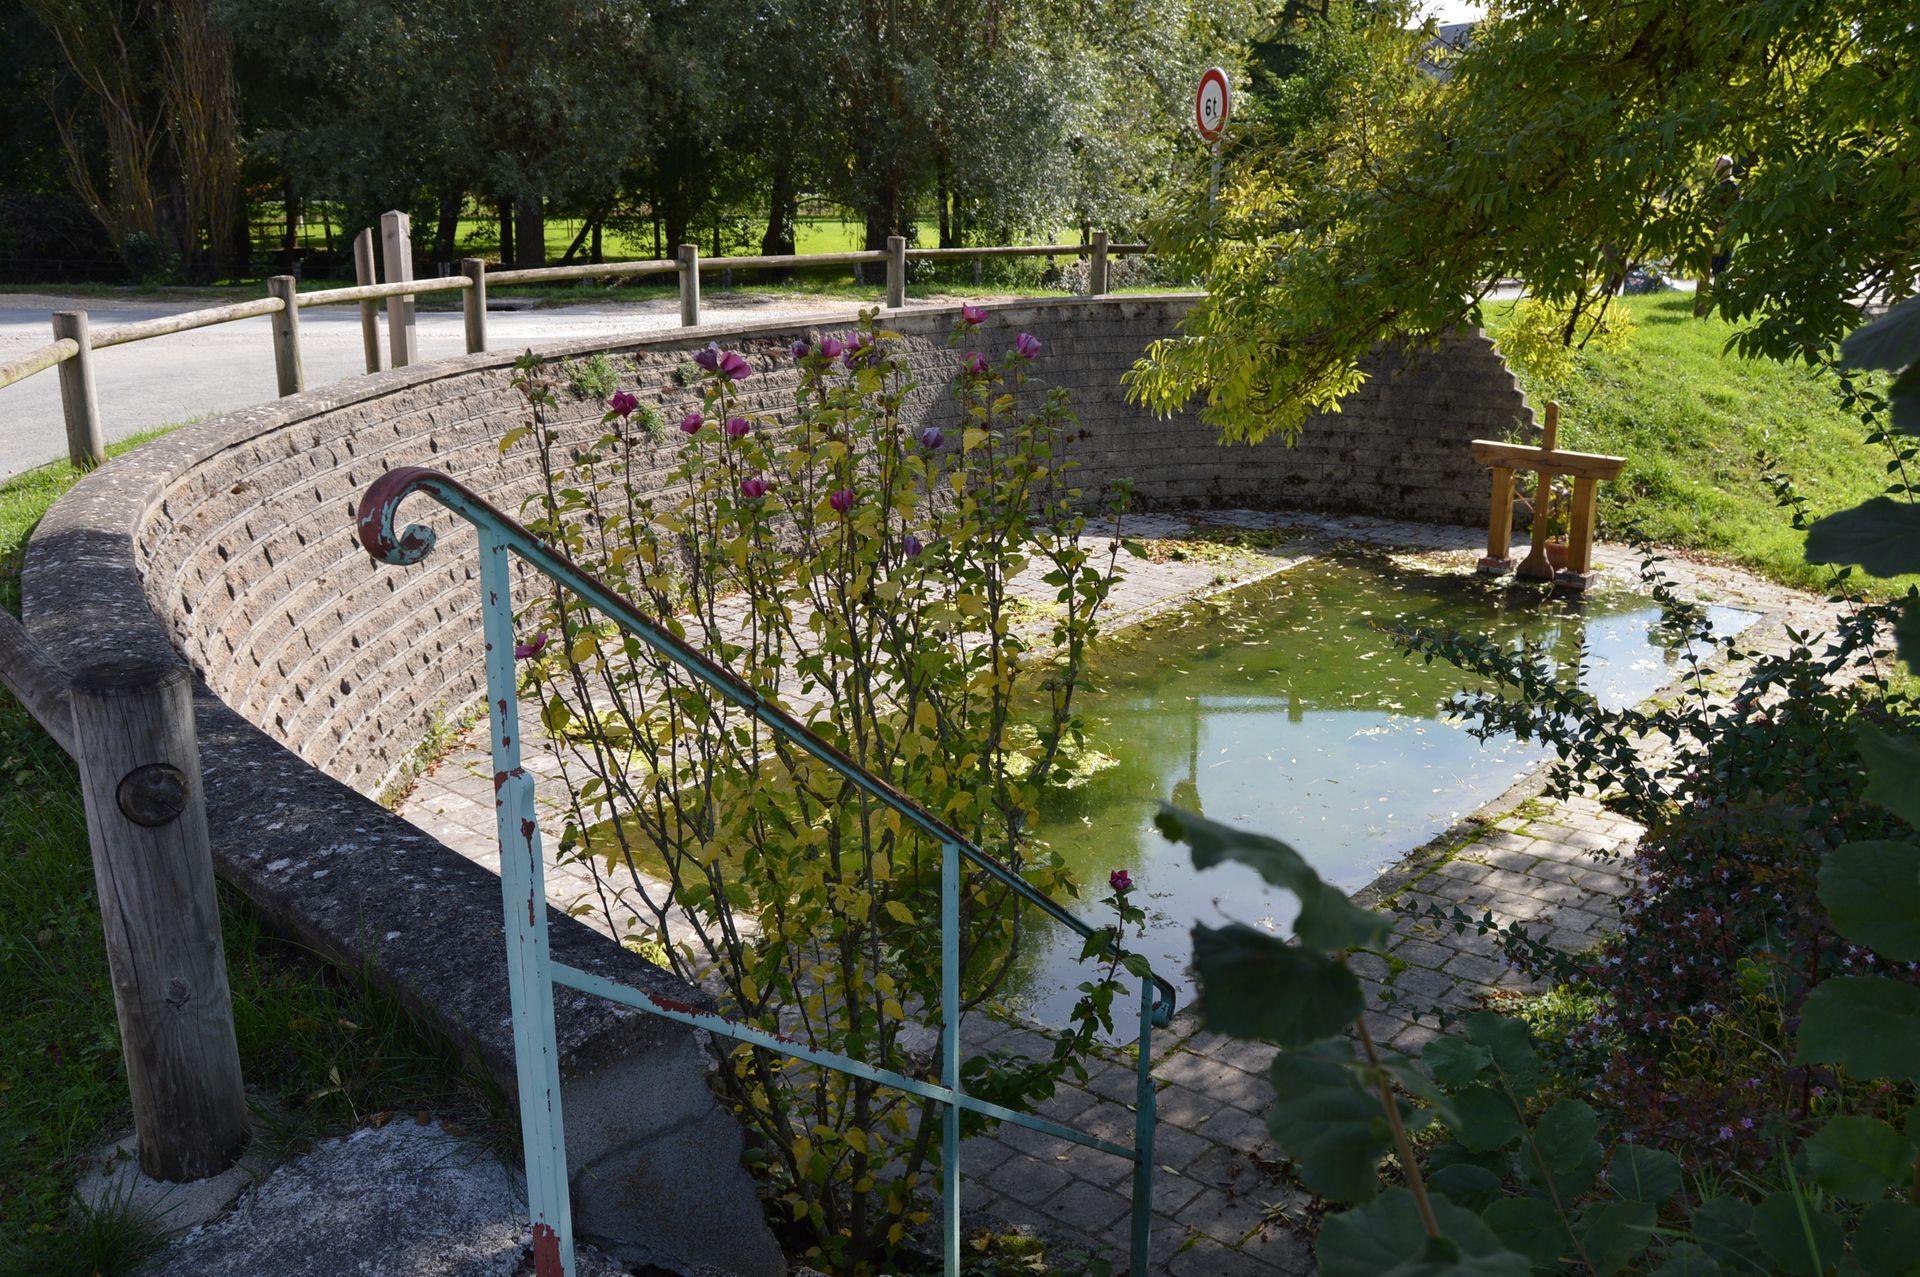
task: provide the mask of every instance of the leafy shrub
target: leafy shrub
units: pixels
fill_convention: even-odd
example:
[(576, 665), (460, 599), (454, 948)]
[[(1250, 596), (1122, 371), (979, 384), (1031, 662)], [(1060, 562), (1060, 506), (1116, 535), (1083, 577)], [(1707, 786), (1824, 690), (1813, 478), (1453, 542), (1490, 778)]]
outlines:
[[(691, 360), (702, 400), (661, 443), (632, 428), (638, 399), (616, 392), (597, 440), (563, 449), (549, 423), (550, 373), (532, 356), (515, 373), (533, 414), (501, 444), (537, 448), (546, 484), (530, 502), (529, 527), (864, 767), (925, 805), (1043, 892), (1074, 890), (1063, 863), (1029, 837), (1039, 794), (1065, 767), (1077, 735), (1072, 705), (1123, 548), (1116, 535), (1093, 538), (1067, 450), (1078, 429), (1063, 391), (1036, 396), (1026, 387), (1039, 344), (1027, 336), (997, 362), (969, 349), (958, 357), (956, 426), (908, 434), (899, 415), (914, 387), (899, 336), (876, 328), (870, 311), (855, 332), (794, 346), (800, 377), (790, 412), (754, 411), (741, 395), (756, 367), (743, 353), (710, 347)], [(938, 1058), (940, 848), (823, 763), (770, 733), (756, 715), (611, 626), (581, 599), (551, 590), (523, 612), (527, 681), (549, 731), (566, 742), (563, 853), (592, 866), (615, 931), (712, 991), (728, 1015), (811, 1046), (914, 1075)], [(761, 1167), (812, 1258), (845, 1270), (879, 1262), (926, 1216), (918, 1198), (939, 1158), (938, 1107), (874, 1083), (736, 1046), (717, 1080), (754, 1138)], [(1021, 1105), (1048, 1094), (1110, 1017), (1121, 955), (1086, 983), (1077, 1025), (1043, 1061), (994, 1054), (967, 1061), (967, 1089), (1000, 1104)], [(973, 1010), (1003, 985), (1032, 917), (995, 878), (969, 870), (962, 887), (963, 1007)], [(1053, 600), (1041, 625), (1021, 625), (1014, 579), (1030, 567)], [(1107, 901), (1123, 921), (1141, 918), (1119, 889)], [(651, 479), (663, 449), (671, 469), (664, 486)], [(1088, 946), (1089, 957), (1110, 946), (1111, 929)]]
[(609, 399), (618, 388), (618, 375), (607, 355), (597, 352), (582, 360), (569, 361), (563, 367), (570, 392), (579, 398)]
[[(1580, 349), (1588, 345), (1599, 351), (1620, 350), (1631, 343), (1634, 321), (1631, 312), (1623, 307), (1608, 307), (1604, 316), (1596, 321), (1590, 315), (1577, 318), (1566, 308), (1535, 299), (1518, 301), (1507, 324), (1500, 333), (1498, 343), (1501, 353), (1524, 374), (1549, 385), (1561, 381), (1571, 372)], [(1585, 333), (1579, 348), (1568, 344), (1569, 334), (1578, 331)]]

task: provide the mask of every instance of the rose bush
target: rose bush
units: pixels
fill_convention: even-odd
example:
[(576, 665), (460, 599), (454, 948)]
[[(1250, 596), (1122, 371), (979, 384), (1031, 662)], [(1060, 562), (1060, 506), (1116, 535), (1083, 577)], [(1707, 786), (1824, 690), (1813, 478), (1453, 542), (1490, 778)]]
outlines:
[[(693, 356), (701, 400), (672, 445), (631, 433), (619, 398), (584, 447), (561, 443), (545, 365), (529, 357), (516, 375), (533, 413), (501, 446), (537, 448), (545, 483), (529, 502), (528, 526), (870, 771), (918, 800), (1042, 891), (1059, 897), (1076, 889), (1060, 860), (1029, 836), (1039, 795), (1075, 747), (1074, 700), (1123, 547), (1116, 532), (1090, 534), (1088, 497), (1072, 484), (1069, 445), (1079, 430), (1063, 391), (1036, 392), (1027, 382), (1039, 345), (1025, 336), (997, 363), (970, 349), (956, 362), (954, 425), (910, 430), (901, 415), (914, 383), (902, 340), (867, 314), (854, 332), (791, 344), (799, 381), (789, 410), (757, 411), (743, 393), (757, 372), (746, 354), (711, 346)], [(564, 591), (553, 587), (523, 610), (521, 631), (552, 636), (526, 663), (528, 687), (563, 755), (565, 827), (561, 853), (593, 867), (602, 909), (618, 934), (712, 992), (726, 1014), (809, 1045), (917, 1076), (937, 1076), (940, 980), (939, 848), (848, 782)], [(919, 1198), (939, 1160), (938, 1106), (758, 1049), (734, 1047), (718, 1082), (751, 1134), (755, 1156), (813, 1263), (851, 1271), (880, 1262), (926, 1217)], [(976, 871), (965, 876), (960, 949), (969, 1012), (1002, 989), (1033, 919), (1004, 885)], [(1088, 980), (1077, 1026), (1042, 1060), (990, 1055), (968, 1061), (969, 1091), (1014, 1106), (1048, 1095), (1110, 1013), (1119, 957)], [(1122, 884), (1112, 884), (1119, 918), (1138, 920)], [(977, 345), (980, 320), (966, 316), (955, 337)], [(666, 484), (651, 476), (660, 448), (671, 454)], [(1103, 507), (1116, 521), (1125, 493)]]

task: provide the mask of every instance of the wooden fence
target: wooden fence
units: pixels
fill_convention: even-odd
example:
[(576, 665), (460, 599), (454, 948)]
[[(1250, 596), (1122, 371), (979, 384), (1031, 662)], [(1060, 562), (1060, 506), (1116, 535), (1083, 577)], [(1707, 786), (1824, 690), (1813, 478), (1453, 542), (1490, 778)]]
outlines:
[[(299, 311), (318, 306), (359, 305), (365, 367), (371, 373), (416, 362), (415, 299), (421, 293), (462, 291), (466, 352), (486, 351), (487, 286), (667, 274), (678, 275), (681, 325), (701, 323), (701, 272), (796, 268), (885, 266), (885, 306), (904, 307), (907, 262), (1067, 256), (1089, 258), (1088, 296), (1109, 292), (1109, 263), (1114, 256), (1147, 252), (1146, 244), (1110, 242), (1107, 232), (1093, 232), (1090, 243), (954, 248), (910, 248), (903, 237), (891, 236), (886, 250), (797, 255), (703, 258), (695, 245), (681, 245), (677, 258), (501, 270), (476, 257), (462, 260), (459, 274), (415, 281), (409, 218), (401, 212), (383, 214), (378, 241), (386, 282), (376, 282), (374, 231), (364, 229), (355, 240), (356, 286), (301, 292), (294, 276), (272, 276), (264, 298), (92, 331), (83, 309), (52, 314), (53, 342), (0, 367), (0, 389), (50, 368), (58, 368), (70, 462), (81, 468), (102, 464), (105, 454), (93, 370), (93, 352), (117, 345), (256, 317), (271, 317), (273, 354), (279, 395), (301, 394), (305, 386), (300, 344)], [(387, 312), (387, 343), (383, 352), (378, 314), (383, 301)]]

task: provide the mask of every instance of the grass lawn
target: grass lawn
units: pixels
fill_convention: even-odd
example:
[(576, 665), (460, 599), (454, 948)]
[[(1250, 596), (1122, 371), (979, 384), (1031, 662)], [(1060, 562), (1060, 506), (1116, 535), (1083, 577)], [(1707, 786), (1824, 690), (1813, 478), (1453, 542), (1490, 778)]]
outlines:
[[(1618, 299), (1635, 317), (1631, 341), (1622, 349), (1580, 353), (1568, 374), (1554, 380), (1520, 377), (1537, 412), (1552, 398), (1562, 404), (1560, 443), (1568, 448), (1627, 456), (1622, 480), (1600, 486), (1601, 534), (1613, 538), (1635, 524), (1654, 541), (1727, 559), (1783, 582), (1816, 589), (1826, 586), (1831, 572), (1802, 562), (1803, 537), (1777, 503), (1760, 457), (1770, 455), (1808, 501), (1812, 518), (1847, 508), (1884, 490), (1888, 453), (1865, 444), (1862, 423), (1840, 409), (1832, 381), (1803, 366), (1740, 358), (1723, 352), (1733, 327), (1717, 319), (1694, 319), (1691, 294), (1670, 293)], [(1875, 593), (1903, 591), (1916, 577), (1892, 581), (1855, 577)], [(1497, 337), (1509, 310), (1501, 306), (1488, 313), (1488, 329)]]
[[(0, 1274), (12, 1277), (129, 1272), (154, 1243), (149, 1231), (113, 1212), (89, 1217), (73, 1212), (69, 1197), (80, 1160), (89, 1149), (131, 1127), (131, 1118), (77, 778), (71, 763), (5, 690), (0, 688), (0, 1002), (9, 1012), (0, 1019), (0, 1217), (9, 1223), (0, 1245)], [(491, 1087), (465, 1070), (447, 1043), (423, 1030), (393, 999), (266, 934), (257, 916), (237, 894), (221, 887), (222, 916), (243, 1071), (269, 1142), (288, 1149), (386, 1113), (427, 1112), (504, 1139), (510, 1118)], [(36, 470), (0, 485), (0, 605), (17, 612), (20, 551), (39, 516), (77, 477), (63, 465)]]

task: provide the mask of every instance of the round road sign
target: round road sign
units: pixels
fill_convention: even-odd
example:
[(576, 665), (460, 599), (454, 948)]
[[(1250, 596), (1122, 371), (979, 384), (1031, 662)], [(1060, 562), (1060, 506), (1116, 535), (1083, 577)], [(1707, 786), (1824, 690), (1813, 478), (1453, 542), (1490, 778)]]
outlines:
[(1211, 142), (1219, 138), (1230, 115), (1231, 103), (1226, 73), (1218, 66), (1207, 70), (1200, 79), (1195, 101), (1195, 119), (1197, 131), (1203, 139)]

